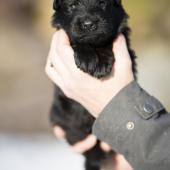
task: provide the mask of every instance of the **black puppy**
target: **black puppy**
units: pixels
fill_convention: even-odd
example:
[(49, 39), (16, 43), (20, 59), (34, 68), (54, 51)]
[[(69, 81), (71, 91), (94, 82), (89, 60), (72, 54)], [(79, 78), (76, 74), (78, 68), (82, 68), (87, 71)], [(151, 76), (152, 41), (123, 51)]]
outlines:
[[(132, 62), (133, 70), (134, 74), (136, 72), (135, 65), (136, 67), (135, 60), (136, 57), (134, 53), (130, 48), (129, 34), (130, 30), (127, 24), (128, 15), (126, 13), (121, 3), (121, 0), (54, 0), (54, 9), (55, 11), (52, 22), (54, 27), (58, 29), (64, 29), (69, 36), (72, 47), (74, 50), (75, 64), (76, 62), (77, 67), (95, 77), (100, 78), (107, 76), (111, 73), (112, 68), (114, 61), (114, 56), (112, 50), (112, 44), (119, 34), (121, 33), (125, 36), (127, 43)], [(58, 87), (55, 87), (55, 92), (54, 101), (51, 110), (50, 118), (53, 125), (58, 125), (62, 127), (66, 132), (66, 138), (70, 144), (74, 144), (79, 141), (82, 140), (90, 134), (92, 130), (92, 126), (95, 119), (89, 114), (87, 110), (78, 103), (66, 97)], [(97, 145), (92, 149), (84, 153), (86, 160), (85, 167), (86, 165), (86, 170), (99, 170), (101, 167), (102, 161), (106, 158), (108, 154), (104, 153), (99, 146), (99, 140)]]

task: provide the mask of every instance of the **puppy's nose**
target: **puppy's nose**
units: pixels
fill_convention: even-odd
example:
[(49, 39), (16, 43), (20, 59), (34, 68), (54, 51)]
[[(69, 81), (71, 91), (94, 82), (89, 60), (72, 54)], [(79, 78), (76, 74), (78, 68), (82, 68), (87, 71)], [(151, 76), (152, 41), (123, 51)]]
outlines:
[(85, 30), (92, 31), (96, 29), (96, 24), (92, 21), (89, 19), (87, 19), (83, 21), (82, 24), (82, 28)]

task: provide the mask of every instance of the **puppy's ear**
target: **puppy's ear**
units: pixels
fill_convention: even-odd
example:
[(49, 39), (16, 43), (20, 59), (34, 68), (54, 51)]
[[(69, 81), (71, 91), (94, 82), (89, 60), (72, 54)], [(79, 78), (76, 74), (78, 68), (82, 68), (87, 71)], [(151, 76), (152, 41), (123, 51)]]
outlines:
[(117, 5), (121, 5), (122, 4), (121, 0), (114, 0), (114, 3)]
[(59, 9), (61, 4), (61, 0), (54, 0), (53, 4), (53, 8), (54, 10), (58, 10)]

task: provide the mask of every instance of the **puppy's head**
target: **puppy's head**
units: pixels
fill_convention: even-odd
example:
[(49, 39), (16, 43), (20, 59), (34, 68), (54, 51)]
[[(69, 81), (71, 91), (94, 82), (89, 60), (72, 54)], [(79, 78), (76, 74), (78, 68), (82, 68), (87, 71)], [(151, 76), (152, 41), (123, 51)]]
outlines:
[(121, 4), (121, 0), (55, 0), (54, 3), (54, 7), (55, 13), (53, 17), (53, 26), (59, 28), (63, 28), (67, 33), (72, 42), (82, 43), (99, 44), (103, 43), (116, 37), (119, 32), (123, 22), (126, 20), (127, 16)]

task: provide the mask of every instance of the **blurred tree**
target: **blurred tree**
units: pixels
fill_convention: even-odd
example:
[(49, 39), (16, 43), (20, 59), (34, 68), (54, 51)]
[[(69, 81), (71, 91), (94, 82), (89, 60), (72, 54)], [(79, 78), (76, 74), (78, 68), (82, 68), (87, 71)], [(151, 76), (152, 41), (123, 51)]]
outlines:
[(32, 23), (35, 16), (35, 1), (33, 0), (1, 0), (0, 3), (0, 16), (1, 20), (5, 20), (11, 22), (21, 22), (25, 24), (29, 24)]
[(154, 30), (153, 33), (156, 37), (157, 36), (162, 39), (167, 40), (169, 41), (170, 39), (170, 18), (169, 20), (170, 14), (170, 9), (169, 11), (170, 5), (170, 1), (168, 0), (163, 0), (163, 2), (159, 3), (156, 4), (156, 10), (157, 12), (152, 19), (150, 23), (151, 23), (151, 30)]
[(156, 2), (155, 0), (149, 0), (151, 1), (145, 0), (140, 1), (132, 0), (130, 1), (123, 1), (124, 4), (130, 16), (130, 25), (132, 26), (134, 38), (132, 39), (136, 39), (145, 40), (143, 41), (149, 40), (152, 38), (158, 37), (159, 38), (160, 36), (165, 39), (169, 39), (170, 41), (170, 21), (169, 19), (170, 13), (169, 9), (170, 5), (170, 1), (168, 0), (164, 0)]

